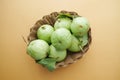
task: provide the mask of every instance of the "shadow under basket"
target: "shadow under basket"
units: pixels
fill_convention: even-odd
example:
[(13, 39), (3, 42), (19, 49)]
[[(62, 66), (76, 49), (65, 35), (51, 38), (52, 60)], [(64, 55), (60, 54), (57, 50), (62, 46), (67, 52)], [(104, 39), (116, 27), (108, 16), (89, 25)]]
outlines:
[[(34, 40), (37, 39), (37, 31), (40, 26), (44, 24), (48, 24), (52, 26), (54, 26), (55, 21), (57, 20), (57, 15), (58, 17), (59, 13), (70, 13), (68, 14), (79, 16), (76, 12), (72, 12), (61, 10), (63, 11), (57, 12), (53, 12), (49, 15), (46, 15), (41, 18), (43, 19), (38, 20), (34, 25), (34, 26), (30, 28), (30, 32), (28, 38), (28, 43), (29, 43)], [(82, 58), (82, 57), (84, 54), (85, 53), (88, 51), (89, 47), (89, 46), (91, 43), (92, 38), (91, 35), (91, 27), (88, 32), (88, 41), (87, 45), (84, 46), (83, 51), (72, 53), (74, 52), (67, 51), (67, 56), (63, 61), (56, 63), (56, 68), (65, 67), (75, 62), (81, 58)]]

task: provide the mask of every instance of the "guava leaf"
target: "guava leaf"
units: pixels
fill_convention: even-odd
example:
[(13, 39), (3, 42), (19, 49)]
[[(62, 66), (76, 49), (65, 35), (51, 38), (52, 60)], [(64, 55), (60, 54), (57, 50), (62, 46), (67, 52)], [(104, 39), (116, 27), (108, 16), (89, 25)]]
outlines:
[(56, 17), (59, 18), (68, 18), (73, 19), (74, 16), (69, 14), (70, 13), (58, 13), (60, 14)]
[(45, 58), (41, 60), (36, 63), (41, 64), (45, 67), (50, 71), (51, 71), (55, 70), (56, 66), (55, 68), (56, 60), (52, 58)]

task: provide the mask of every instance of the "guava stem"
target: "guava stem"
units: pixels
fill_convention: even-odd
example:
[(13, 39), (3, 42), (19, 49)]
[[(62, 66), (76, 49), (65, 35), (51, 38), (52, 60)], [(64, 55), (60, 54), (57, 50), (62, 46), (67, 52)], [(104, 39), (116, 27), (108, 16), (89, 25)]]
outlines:
[(82, 47), (80, 46), (79, 46), (82, 52), (84, 53), (84, 51)]

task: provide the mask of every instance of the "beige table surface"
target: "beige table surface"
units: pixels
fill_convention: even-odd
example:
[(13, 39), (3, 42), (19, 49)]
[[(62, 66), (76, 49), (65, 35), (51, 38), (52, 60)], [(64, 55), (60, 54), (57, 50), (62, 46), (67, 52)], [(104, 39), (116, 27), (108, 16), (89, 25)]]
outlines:
[[(120, 80), (120, 0), (0, 0), (0, 80)], [(50, 72), (41, 66), (35, 63), (33, 59), (29, 56), (26, 53), (26, 45), (23, 40), (21, 36), (27, 37), (27, 36), (29, 32), (29, 28), (38, 20), (43, 16), (48, 14), (54, 11), (59, 11), (62, 10), (75, 11), (77, 12), (81, 15), (87, 18), (91, 24), (93, 41), (91, 46), (89, 50), (82, 59), (71, 65), (65, 68), (62, 68), (57, 70), (53, 72)]]

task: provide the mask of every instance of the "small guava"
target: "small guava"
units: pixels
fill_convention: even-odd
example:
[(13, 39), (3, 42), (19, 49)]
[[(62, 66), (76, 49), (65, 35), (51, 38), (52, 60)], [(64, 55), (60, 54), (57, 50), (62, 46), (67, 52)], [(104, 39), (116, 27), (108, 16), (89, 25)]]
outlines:
[(52, 45), (51, 44), (50, 49), (49, 57), (52, 58), (56, 59), (57, 62), (59, 62), (65, 59), (66, 55), (67, 55), (67, 51), (65, 50), (58, 50)]
[(36, 60), (39, 60), (44, 58), (47, 57), (48, 51), (49, 53), (49, 47), (48, 43), (43, 40), (35, 40), (31, 42), (30, 43), (27, 48), (27, 52), (30, 56)]
[(56, 30), (52, 33), (51, 38), (51, 42), (54, 47), (59, 50), (64, 50), (70, 47), (71, 46), (72, 38), (71, 34), (69, 30), (65, 28), (60, 28)]
[(72, 21), (70, 18), (58, 18), (54, 25), (55, 30), (59, 28), (65, 28), (69, 30), (70, 30), (70, 26)]
[(71, 47), (68, 48), (69, 51), (74, 52), (78, 52), (82, 49), (80, 47), (81, 43), (78, 38), (76, 38), (73, 34), (72, 37), (72, 42)]
[(46, 25), (42, 25), (37, 31), (37, 37), (40, 39), (44, 40), (49, 43), (51, 43), (51, 36), (54, 31), (54, 29), (51, 25), (45, 24)]
[(70, 26), (71, 30), (71, 31), (75, 36), (79, 37), (82, 36), (88, 32), (89, 28), (89, 23), (87, 19), (83, 17), (77, 17), (75, 18), (74, 18), (71, 24), (71, 28)]

